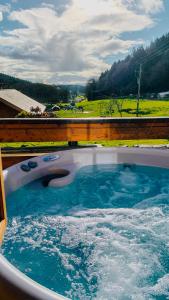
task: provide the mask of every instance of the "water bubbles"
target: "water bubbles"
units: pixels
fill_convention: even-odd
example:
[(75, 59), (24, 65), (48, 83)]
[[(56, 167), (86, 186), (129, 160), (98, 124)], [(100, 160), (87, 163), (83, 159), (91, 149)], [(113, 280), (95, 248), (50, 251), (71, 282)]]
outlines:
[(8, 199), (8, 208), (9, 222), (3, 249), (4, 255), (18, 268), (33, 279), (51, 289), (74, 300), (140, 300), (169, 299), (169, 192), (169, 171), (157, 168), (150, 168), (134, 166), (134, 168), (125, 168), (121, 165), (108, 166), (92, 166), (81, 169), (77, 175), (74, 182), (68, 186), (56, 189), (50, 188), (43, 189), (40, 181), (31, 184), (12, 194)]

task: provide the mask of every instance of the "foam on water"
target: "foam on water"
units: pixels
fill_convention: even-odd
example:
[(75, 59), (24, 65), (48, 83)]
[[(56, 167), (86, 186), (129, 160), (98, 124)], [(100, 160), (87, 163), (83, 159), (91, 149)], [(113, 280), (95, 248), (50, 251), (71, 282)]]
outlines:
[(169, 170), (165, 169), (134, 166), (130, 168), (121, 166), (108, 165), (106, 166), (92, 166), (81, 169), (78, 173), (73, 183), (63, 188), (43, 188), (40, 181), (34, 182), (12, 194), (8, 199), (9, 222), (2, 253), (16, 266), (30, 277), (47, 287), (72, 299), (123, 300), (137, 299), (135, 300), (169, 299)]

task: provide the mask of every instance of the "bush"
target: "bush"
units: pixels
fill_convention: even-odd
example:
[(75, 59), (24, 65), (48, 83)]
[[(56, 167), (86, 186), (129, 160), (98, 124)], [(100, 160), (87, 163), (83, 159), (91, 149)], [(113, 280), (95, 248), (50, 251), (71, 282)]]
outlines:
[(25, 111), (22, 111), (16, 115), (16, 118), (57, 118), (57, 117), (56, 113), (50, 112), (51, 113), (46, 112), (35, 114), (33, 111), (33, 113), (31, 112), (29, 113)]
[(25, 111), (22, 111), (16, 115), (16, 118), (30, 118), (30, 113), (29, 113)]

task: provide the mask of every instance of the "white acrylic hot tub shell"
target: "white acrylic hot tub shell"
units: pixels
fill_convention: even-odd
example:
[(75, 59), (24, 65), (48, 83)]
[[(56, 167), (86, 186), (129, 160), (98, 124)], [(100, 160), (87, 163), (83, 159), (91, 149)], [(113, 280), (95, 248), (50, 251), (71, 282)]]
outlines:
[[(56, 154), (60, 156), (59, 160), (48, 162), (44, 162), (42, 156), (32, 159), (31, 160), (38, 162), (38, 167), (27, 173), (20, 170), (21, 163), (4, 170), (4, 174), (6, 194), (7, 195), (22, 186), (30, 182), (46, 175), (55, 173), (57, 169), (65, 169), (69, 171), (69, 175), (60, 179), (51, 180), (51, 186), (61, 186), (66, 185), (73, 181), (77, 170), (84, 166), (99, 164), (113, 164), (126, 163), (169, 168), (169, 150), (156, 150), (150, 149), (128, 148), (89, 148), (87, 149), (81, 149), (58, 152)], [(14, 267), (0, 254), (0, 300), (61, 300), (66, 298), (62, 297), (38, 284), (23, 274)], [(28, 160), (23, 163), (27, 163), (29, 160)]]

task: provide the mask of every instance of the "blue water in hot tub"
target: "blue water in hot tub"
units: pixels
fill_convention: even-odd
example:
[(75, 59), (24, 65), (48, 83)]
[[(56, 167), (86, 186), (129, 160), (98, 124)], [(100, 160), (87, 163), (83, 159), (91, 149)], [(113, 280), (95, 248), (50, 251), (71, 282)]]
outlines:
[(60, 188), (43, 187), (41, 180), (35, 181), (11, 194), (7, 199), (8, 221), (8, 227), (2, 251), (5, 256), (10, 262), (27, 275), (41, 284), (71, 299), (124, 300), (133, 300), (169, 299), (169, 170), (151, 167), (122, 165), (100, 165), (85, 167), (79, 170), (74, 181), (70, 185)]

